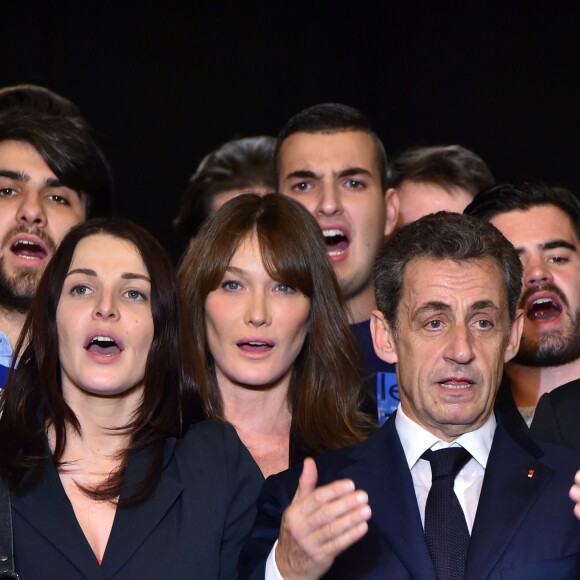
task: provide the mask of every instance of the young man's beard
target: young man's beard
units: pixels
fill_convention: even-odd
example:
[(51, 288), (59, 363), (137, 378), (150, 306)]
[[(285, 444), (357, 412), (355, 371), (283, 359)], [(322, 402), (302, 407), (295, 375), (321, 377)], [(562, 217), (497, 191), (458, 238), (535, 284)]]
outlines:
[(36, 290), (40, 276), (39, 271), (26, 270), (20, 271), (10, 279), (5, 272), (3, 259), (0, 259), (0, 307), (9, 310), (24, 314), (30, 309), (31, 302)]
[(522, 337), (519, 350), (512, 362), (526, 366), (539, 367), (551, 367), (564, 365), (580, 358), (580, 310), (573, 315), (567, 315), (570, 325), (563, 330), (530, 339), (525, 337), (525, 331)]

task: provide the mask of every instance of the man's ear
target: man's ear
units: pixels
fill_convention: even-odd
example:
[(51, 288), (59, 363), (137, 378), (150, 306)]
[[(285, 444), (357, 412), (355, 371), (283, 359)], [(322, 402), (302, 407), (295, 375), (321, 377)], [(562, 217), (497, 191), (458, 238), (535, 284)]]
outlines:
[(374, 310), (371, 314), (370, 327), (374, 348), (378, 357), (387, 362), (393, 364), (398, 362), (395, 343), (392, 331), (389, 326), (382, 313), (378, 310)]
[(517, 353), (519, 349), (520, 341), (523, 330), (524, 322), (524, 310), (518, 308), (515, 318), (512, 323), (508, 337), (508, 341), (504, 356), (504, 363), (509, 362)]
[(399, 200), (397, 191), (393, 188), (389, 188), (385, 194), (385, 228), (384, 233), (385, 237), (388, 237), (394, 233), (397, 225), (399, 213)]

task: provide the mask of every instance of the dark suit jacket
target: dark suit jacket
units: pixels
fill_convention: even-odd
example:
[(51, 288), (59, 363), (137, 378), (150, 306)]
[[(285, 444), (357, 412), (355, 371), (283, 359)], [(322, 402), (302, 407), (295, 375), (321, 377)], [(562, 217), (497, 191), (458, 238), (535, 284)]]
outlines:
[(539, 400), (530, 429), (533, 436), (537, 437), (543, 440), (561, 444), (580, 452), (580, 379), (561, 386), (542, 396)]
[[(48, 461), (41, 480), (32, 490), (20, 496), (13, 494), (12, 503), (16, 570), (23, 580), (70, 579), (178, 579), (193, 578), (200, 579), (235, 578), (239, 550), (251, 527), (255, 514), (255, 501), (263, 482), (263, 477), (232, 427), (224, 424), (203, 422), (193, 426), (183, 439), (168, 439), (165, 448), (165, 466), (156, 490), (144, 503), (132, 508), (118, 509), (101, 567), (97, 561), (79, 525), (52, 462)], [(147, 450), (133, 457), (128, 466), (125, 484), (126, 490), (143, 471), (147, 458)]]
[[(541, 447), (524, 432), (515, 430), (513, 434), (498, 424), (487, 466), (471, 538), (465, 580), (488, 579), (580, 579), (580, 523), (573, 515), (568, 493), (575, 471), (580, 465), (580, 454), (549, 444)], [(357, 487), (367, 491), (373, 513), (366, 536), (338, 557), (326, 577), (344, 579), (435, 580), (435, 575), (426, 544), (411, 476), (395, 426), (391, 418), (381, 429), (361, 444), (324, 455), (317, 460), (320, 485), (341, 478), (351, 478)], [(258, 504), (258, 515), (251, 536), (242, 552), (239, 569), (241, 578), (263, 578), (266, 557), (277, 537), (281, 516), (295, 493), (300, 467), (267, 479)]]
[[(580, 379), (556, 388), (545, 394), (539, 399), (529, 431), (533, 437), (580, 451)], [(515, 403), (508, 378), (504, 377), (497, 396), (495, 406), (496, 413), (500, 415), (503, 423), (527, 432), (528, 428)]]

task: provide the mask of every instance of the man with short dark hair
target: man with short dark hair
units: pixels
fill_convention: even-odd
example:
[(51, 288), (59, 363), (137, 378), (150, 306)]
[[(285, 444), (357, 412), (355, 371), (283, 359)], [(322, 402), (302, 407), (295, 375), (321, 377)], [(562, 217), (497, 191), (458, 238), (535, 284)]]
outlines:
[(390, 165), (388, 172), (388, 185), (399, 197), (399, 213), (397, 229), (425, 215), (439, 211), (450, 211), (461, 213), (477, 193), (494, 185), (494, 179), (488, 167), (481, 157), (459, 145), (420, 147), (408, 149), (395, 158)]
[(178, 214), (173, 223), (185, 241), (190, 242), (195, 237), (206, 218), (235, 196), (250, 192), (262, 195), (275, 190), (273, 170), (273, 161), (276, 138), (268, 136), (252, 136), (232, 140), (223, 144), (203, 158), (182, 194)]
[(381, 578), (414, 580), (508, 578), (580, 578), (580, 523), (574, 516), (568, 494), (580, 455), (556, 445), (539, 444), (523, 431), (511, 431), (497, 420), (492, 410), (503, 367), (517, 352), (523, 321), (522, 313), (517, 307), (521, 285), (521, 264), (513, 247), (494, 227), (473, 217), (443, 212), (427, 216), (403, 228), (388, 242), (377, 260), (374, 277), (378, 309), (373, 313), (372, 330), (375, 348), (381, 357), (397, 365), (401, 403), (397, 411), (380, 430), (360, 444), (305, 461), (301, 476), (297, 467), (268, 479), (258, 502), (258, 515), (250, 539), (241, 554), (240, 578), (278, 578), (307, 580), (321, 577), (347, 579)]
[(567, 190), (538, 183), (516, 185), (508, 184), (499, 185), (478, 195), (465, 211), (470, 214), (488, 221), (498, 228), (515, 247), (523, 265), (523, 285), (520, 305), (525, 314), (522, 341), (517, 355), (506, 367), (505, 372), (509, 380), (500, 391), (498, 407), (516, 423), (523, 423), (515, 409), (516, 405), (534, 435), (580, 450), (580, 202)]
[(360, 111), (342, 104), (326, 103), (310, 107), (294, 115), (281, 130), (276, 149), (275, 160), (278, 189), (303, 204), (318, 221), (327, 244), (328, 254), (347, 303), (349, 322), (360, 347), (367, 391), (373, 403), (374, 411), (380, 424), (393, 412), (399, 402), (394, 368), (375, 356), (369, 329), (369, 319), (375, 304), (372, 277), (372, 265), (385, 240), (392, 232), (397, 219), (397, 198), (386, 190), (386, 157), (383, 145), (368, 120)]
[(0, 386), (4, 385), (7, 370), (11, 363), (12, 351), (21, 329), (40, 278), (48, 262), (62, 239), (71, 227), (85, 220), (88, 215), (107, 215), (111, 208), (112, 180), (106, 160), (84, 125), (62, 116), (14, 112), (0, 116)]

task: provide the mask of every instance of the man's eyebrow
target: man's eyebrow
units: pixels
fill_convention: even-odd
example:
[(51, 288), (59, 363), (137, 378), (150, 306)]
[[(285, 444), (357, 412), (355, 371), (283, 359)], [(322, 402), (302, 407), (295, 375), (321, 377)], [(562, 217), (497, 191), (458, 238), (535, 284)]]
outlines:
[(24, 173), (20, 171), (11, 170), (7, 169), (0, 169), (0, 177), (4, 177), (16, 181), (27, 182), (31, 179), (30, 175)]
[[(12, 180), (26, 183), (32, 180), (30, 175), (20, 171), (11, 170), (7, 169), (0, 169), (0, 176)], [(56, 177), (45, 179), (45, 185), (48, 187), (65, 187), (61, 180)]]
[(449, 304), (439, 301), (429, 301), (420, 306), (416, 311), (415, 314), (421, 314), (436, 311), (448, 311), (452, 309)]
[(358, 167), (353, 167), (342, 170), (338, 173), (339, 177), (346, 177), (360, 175), (372, 176), (372, 172), (367, 169), (362, 168)]
[(553, 240), (540, 245), (541, 250), (548, 250), (560, 248), (565, 248), (574, 251), (576, 250), (576, 246), (568, 241), (557, 239), (558, 240)]
[(65, 187), (60, 179), (56, 178), (50, 178), (45, 181), (45, 184), (49, 187)]
[(290, 173), (286, 176), (286, 179), (291, 178), (316, 178), (317, 176), (313, 171), (307, 170), (297, 170)]
[(470, 307), (470, 310), (474, 311), (487, 310), (492, 310), (496, 312), (500, 312), (500, 308), (491, 300), (482, 300), (474, 302)]

